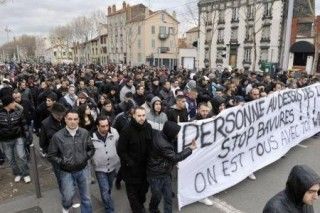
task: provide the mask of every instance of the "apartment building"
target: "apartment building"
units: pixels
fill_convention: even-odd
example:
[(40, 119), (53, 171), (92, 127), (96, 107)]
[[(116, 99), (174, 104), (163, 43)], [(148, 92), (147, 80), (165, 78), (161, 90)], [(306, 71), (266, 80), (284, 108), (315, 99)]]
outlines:
[(178, 22), (176, 19), (174, 14), (172, 15), (163, 10), (155, 11), (153, 12), (144, 6), (140, 6), (145, 10), (144, 16), (140, 16), (139, 18), (135, 18), (131, 14), (132, 18), (127, 20), (127, 45), (128, 63), (132, 65), (148, 64), (152, 66), (163, 66), (172, 69), (177, 66), (178, 48)]
[(248, 70), (257, 70), (261, 61), (267, 61), (273, 63), (278, 63), (280, 58), (283, 29), (283, 14), (285, 6), (282, 0), (216, 0), (201, 0), (198, 5), (200, 14), (198, 52), (199, 64), (199, 68), (203, 68), (208, 67), (212, 68), (221, 67), (228, 67), (228, 66), (247, 69)]

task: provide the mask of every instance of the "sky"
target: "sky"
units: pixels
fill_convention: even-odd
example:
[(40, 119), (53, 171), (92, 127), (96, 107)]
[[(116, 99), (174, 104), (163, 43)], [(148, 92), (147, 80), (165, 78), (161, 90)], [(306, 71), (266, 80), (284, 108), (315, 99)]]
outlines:
[[(7, 0), (6, 4), (0, 6), (0, 45), (7, 41), (7, 34), (4, 29), (8, 27), (11, 31), (9, 34), (9, 40), (12, 40), (14, 36), (18, 36), (24, 34), (46, 36), (50, 29), (58, 25), (63, 25), (69, 22), (74, 18), (78, 16), (87, 15), (89, 16), (93, 11), (101, 9), (106, 11), (108, 6), (111, 5), (116, 4), (118, 8), (122, 7), (122, 0)], [(126, 2), (132, 5), (139, 3), (141, 3), (149, 7), (153, 10), (165, 9), (169, 12), (176, 11), (178, 20), (180, 23), (179, 27), (180, 35), (195, 25), (197, 17), (197, 0), (127, 0)], [(316, 0), (316, 14), (320, 15), (320, 1)]]
[[(58, 25), (63, 25), (69, 22), (74, 18), (80, 16), (85, 15), (89, 16), (92, 12), (101, 9), (107, 12), (107, 7), (110, 5), (116, 4), (118, 9), (122, 8), (122, 0), (7, 0), (7, 3), (0, 5), (0, 45), (7, 41), (7, 34), (5, 30), (7, 28), (11, 30), (9, 34), (9, 40), (12, 40), (14, 36), (18, 36), (24, 34), (46, 36), (52, 28)], [(178, 20), (181, 22), (179, 31), (180, 30), (185, 32), (195, 24), (195, 20), (197, 17), (197, 0), (127, 0), (126, 2), (132, 5), (139, 3), (141, 3), (149, 7), (153, 10), (165, 9), (169, 12), (176, 11)], [(195, 17), (190, 14), (188, 7), (193, 11)]]

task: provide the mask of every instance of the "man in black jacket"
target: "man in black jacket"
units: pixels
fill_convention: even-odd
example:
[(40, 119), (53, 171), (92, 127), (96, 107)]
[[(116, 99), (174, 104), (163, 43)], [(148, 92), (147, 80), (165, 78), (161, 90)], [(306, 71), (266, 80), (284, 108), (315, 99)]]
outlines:
[[(25, 151), (24, 137), (25, 137), (27, 131), (27, 127), (26, 123), (22, 109), (16, 107), (16, 104), (13, 97), (11, 93), (6, 96), (1, 98), (3, 107), (0, 111), (0, 142), (3, 148), (3, 150), (8, 160), (10, 166), (15, 177), (14, 181), (19, 183), (22, 177), (23, 177), (25, 183), (29, 183), (31, 180), (29, 174), (29, 168), (27, 163), (27, 159)], [(20, 166), (17, 164), (20, 163)]]
[(181, 95), (178, 95), (176, 98), (176, 104), (170, 107), (167, 111), (167, 116), (169, 121), (172, 121), (177, 123), (182, 122), (187, 122), (189, 118), (188, 117), (188, 113), (186, 107), (186, 100), (185, 96)]
[[(51, 109), (51, 115), (42, 121), (41, 125), (41, 129), (39, 137), (39, 145), (42, 150), (42, 153), (46, 156), (48, 152), (48, 149), (50, 141), (54, 134), (63, 128), (64, 128), (64, 124), (63, 119), (66, 110), (62, 105), (58, 103), (54, 103)], [(60, 192), (62, 192), (61, 190), (60, 171), (60, 167), (59, 165), (52, 161), (51, 163), (53, 168), (54, 173), (56, 177)]]
[(70, 207), (72, 206), (72, 199), (76, 191), (75, 186), (78, 187), (81, 199), (81, 212), (85, 212), (92, 213), (92, 206), (90, 196), (90, 172), (87, 165), (88, 161), (94, 154), (95, 150), (88, 131), (85, 129), (79, 127), (79, 113), (75, 110), (71, 110), (66, 113), (65, 119), (66, 127), (54, 134), (49, 145), (48, 154), (48, 159), (60, 165), (60, 172), (62, 196), (62, 200), (63, 212), (68, 212)]
[(263, 210), (263, 213), (313, 213), (313, 204), (318, 198), (320, 190), (320, 176), (313, 170), (309, 167), (305, 165), (297, 165), (292, 168), (287, 181), (285, 190), (280, 192), (269, 200)]
[(126, 184), (126, 190), (129, 202), (133, 213), (145, 213), (144, 203), (146, 199), (146, 194), (148, 190), (148, 185), (146, 175), (146, 166), (148, 151), (150, 145), (152, 140), (152, 127), (148, 122), (147, 124), (145, 110), (143, 107), (136, 107), (133, 111), (133, 118), (128, 125), (124, 128), (120, 134), (119, 142), (118, 143), (117, 152), (120, 158), (123, 177)]
[(149, 207), (150, 213), (159, 213), (158, 206), (161, 200), (162, 195), (164, 198), (164, 213), (172, 213), (172, 198), (171, 177), (171, 173), (174, 166), (178, 162), (183, 160), (192, 154), (192, 150), (196, 149), (195, 141), (192, 142), (191, 146), (185, 149), (179, 153), (175, 153), (174, 149), (173, 142), (176, 138), (179, 132), (181, 127), (174, 122), (168, 120), (164, 125), (164, 126), (162, 131), (153, 130), (153, 139), (152, 144), (149, 155), (147, 166), (147, 175), (149, 184), (151, 189), (152, 195)]

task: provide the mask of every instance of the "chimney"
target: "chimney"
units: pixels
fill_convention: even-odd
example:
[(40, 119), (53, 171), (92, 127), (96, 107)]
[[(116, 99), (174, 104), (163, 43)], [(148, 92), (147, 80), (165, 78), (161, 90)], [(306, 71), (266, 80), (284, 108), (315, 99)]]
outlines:
[(145, 7), (145, 19), (149, 17), (149, 8), (147, 7)]
[(126, 2), (124, 0), (122, 4), (124, 10), (125, 8), (126, 10)]
[(111, 6), (108, 6), (108, 15), (112, 15), (110, 14), (112, 13)]
[(113, 5), (112, 8), (112, 13), (115, 13), (116, 11), (116, 5)]
[(173, 11), (172, 15), (176, 20), (176, 13), (177, 12)]

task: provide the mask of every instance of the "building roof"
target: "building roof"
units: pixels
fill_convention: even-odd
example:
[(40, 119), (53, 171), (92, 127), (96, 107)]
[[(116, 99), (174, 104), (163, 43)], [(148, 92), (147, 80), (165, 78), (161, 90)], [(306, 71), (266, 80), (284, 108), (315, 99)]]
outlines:
[(199, 32), (199, 27), (194, 27), (190, 29), (185, 33), (187, 33)]

